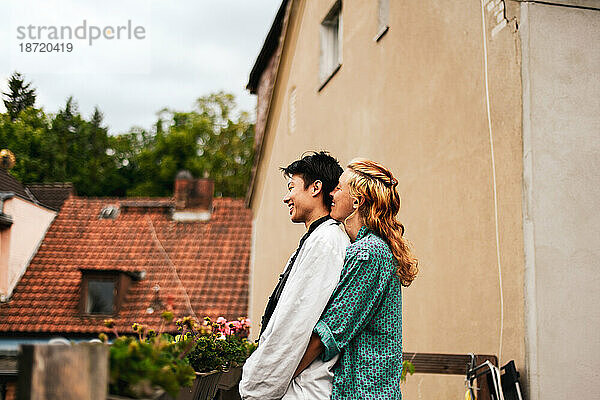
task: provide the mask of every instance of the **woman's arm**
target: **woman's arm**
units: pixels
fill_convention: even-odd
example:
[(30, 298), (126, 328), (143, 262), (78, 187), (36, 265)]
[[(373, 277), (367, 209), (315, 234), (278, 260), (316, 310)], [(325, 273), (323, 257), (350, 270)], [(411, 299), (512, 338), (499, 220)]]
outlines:
[(317, 334), (313, 333), (311, 337), (307, 348), (293, 376), (294, 379), (297, 376), (313, 362), (322, 352), (324, 348), (319, 336)]
[(313, 330), (319, 337), (323, 347), (322, 361), (327, 361), (340, 354), (357, 335), (364, 330), (376, 311), (389, 285), (390, 280), (395, 278), (395, 268), (391, 264), (387, 265), (374, 254), (370, 253), (368, 248), (354, 253), (347, 256), (341, 279), (324, 312)]

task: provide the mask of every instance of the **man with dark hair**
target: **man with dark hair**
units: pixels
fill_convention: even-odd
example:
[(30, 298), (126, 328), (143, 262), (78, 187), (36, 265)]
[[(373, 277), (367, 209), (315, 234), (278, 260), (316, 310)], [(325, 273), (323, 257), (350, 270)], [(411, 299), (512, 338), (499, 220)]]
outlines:
[(285, 168), (280, 168), (286, 177), (290, 178), (294, 175), (302, 176), (304, 183), (306, 189), (317, 180), (322, 181), (322, 199), (325, 207), (330, 211), (332, 199), (331, 193), (335, 188), (343, 171), (337, 160), (325, 152), (314, 152), (310, 155), (304, 156), (302, 159), (295, 161)]
[(311, 337), (312, 329), (318, 320), (338, 282), (349, 240), (339, 223), (329, 217), (332, 201), (330, 194), (337, 185), (343, 171), (336, 159), (325, 152), (313, 152), (281, 169), (286, 177), (288, 190), (283, 200), (288, 207), (291, 220), (295, 223), (304, 223), (307, 231), (303, 236), (297, 249), (290, 258), (269, 300), (261, 322), (261, 330), (258, 348), (246, 362), (240, 387), (240, 394), (243, 400), (279, 400), (330, 399), (333, 375), (332, 370), (338, 358), (324, 362), (318, 358), (296, 378), (292, 379)]

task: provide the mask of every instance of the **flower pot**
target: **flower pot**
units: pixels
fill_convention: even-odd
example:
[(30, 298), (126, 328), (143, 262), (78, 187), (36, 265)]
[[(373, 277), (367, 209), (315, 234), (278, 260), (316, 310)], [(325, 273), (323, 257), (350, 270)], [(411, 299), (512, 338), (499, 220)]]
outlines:
[(206, 373), (196, 373), (196, 377), (191, 388), (187, 387), (182, 388), (177, 396), (176, 400), (211, 400), (215, 397), (222, 372), (218, 371), (214, 371)]
[(239, 382), (241, 381), (242, 373), (242, 366), (238, 366), (224, 372), (221, 376), (218, 386), (218, 391), (215, 400), (241, 400), (239, 393)]
[(231, 368), (227, 371), (223, 372), (220, 379), (218, 384), (218, 388), (222, 390), (230, 390), (238, 386), (241, 379), (242, 373), (242, 366), (238, 366), (240, 367), (235, 367)]

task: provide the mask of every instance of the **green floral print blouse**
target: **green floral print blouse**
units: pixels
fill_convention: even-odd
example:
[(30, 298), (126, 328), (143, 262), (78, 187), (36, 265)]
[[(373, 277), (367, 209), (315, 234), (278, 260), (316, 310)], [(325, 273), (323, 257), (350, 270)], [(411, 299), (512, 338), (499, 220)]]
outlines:
[(348, 247), (340, 280), (323, 314), (314, 329), (315, 333), (319, 335), (325, 348), (322, 358), (326, 361), (341, 353), (339, 360), (334, 369), (332, 400), (374, 399), (389, 400), (401, 399), (400, 380), (402, 365), (402, 319), (401, 284), (396, 272), (396, 263), (390, 248), (384, 240), (363, 226), (360, 230), (355, 241)]

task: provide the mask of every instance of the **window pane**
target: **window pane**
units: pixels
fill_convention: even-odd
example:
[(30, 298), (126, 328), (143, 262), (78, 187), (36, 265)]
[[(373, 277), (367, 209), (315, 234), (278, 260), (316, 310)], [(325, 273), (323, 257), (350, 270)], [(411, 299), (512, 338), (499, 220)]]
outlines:
[(320, 30), (320, 64), (319, 75), (321, 83), (326, 81), (341, 63), (342, 59), (341, 38), (341, 3), (339, 0), (332, 8), (321, 23)]
[(86, 313), (111, 314), (113, 313), (114, 297), (115, 283), (111, 281), (88, 280), (88, 292), (86, 308)]
[(379, 0), (379, 31), (380, 31), (388, 26), (389, 22), (389, 0)]

